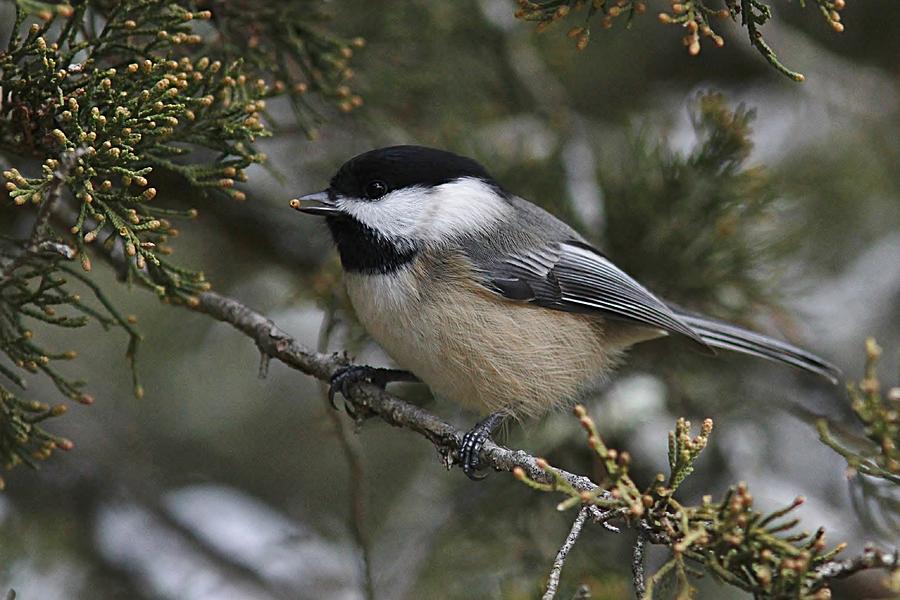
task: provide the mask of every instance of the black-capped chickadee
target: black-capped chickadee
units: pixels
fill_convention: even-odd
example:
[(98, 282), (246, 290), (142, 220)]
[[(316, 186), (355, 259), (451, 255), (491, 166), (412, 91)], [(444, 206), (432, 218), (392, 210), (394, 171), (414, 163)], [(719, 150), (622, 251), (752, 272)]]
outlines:
[[(410, 145), (371, 150), (344, 163), (325, 190), (290, 202), (297, 211), (324, 216), (340, 255), (347, 291), (360, 322), (398, 365), (415, 375), (437, 395), (490, 414), (465, 435), (458, 457), (467, 475), (474, 478), (482, 445), (505, 417), (533, 417), (578, 397), (613, 371), (630, 345), (674, 333), (705, 349), (722, 348), (778, 361), (837, 381), (839, 371), (823, 359), (783, 342), (728, 324), (682, 311), (657, 298), (569, 226), (537, 206), (503, 189), (478, 162), (446, 151)], [(399, 371), (358, 367), (339, 373), (332, 383), (340, 391), (350, 381), (364, 379), (383, 385), (395, 379)]]

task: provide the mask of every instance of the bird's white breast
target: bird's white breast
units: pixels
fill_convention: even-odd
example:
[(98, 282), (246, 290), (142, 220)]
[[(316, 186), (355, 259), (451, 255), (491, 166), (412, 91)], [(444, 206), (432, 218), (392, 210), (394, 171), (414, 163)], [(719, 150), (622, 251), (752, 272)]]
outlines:
[(442, 264), (442, 278), (432, 277), (435, 271), (419, 258), (402, 269), (390, 274), (345, 273), (348, 293), (359, 319), (371, 335), (400, 366), (414, 373), (437, 395), (483, 411), (507, 410), (518, 417), (536, 415), (577, 396), (591, 382), (603, 376), (613, 367), (627, 343), (604, 334), (603, 321), (595, 317), (550, 310), (531, 305), (505, 301), (482, 289), (467, 276), (465, 266)]

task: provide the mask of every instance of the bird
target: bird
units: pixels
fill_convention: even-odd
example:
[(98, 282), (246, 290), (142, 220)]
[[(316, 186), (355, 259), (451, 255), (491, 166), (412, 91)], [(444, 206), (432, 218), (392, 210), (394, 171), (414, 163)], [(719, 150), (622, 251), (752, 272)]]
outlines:
[(437, 396), (487, 415), (462, 437), (456, 458), (469, 478), (480, 479), (480, 450), (505, 419), (533, 418), (572, 402), (608, 378), (633, 345), (670, 335), (680, 336), (702, 351), (730, 350), (783, 363), (837, 382), (839, 369), (817, 356), (797, 347), (735, 325), (688, 312), (657, 297), (570, 226), (538, 206), (508, 191), (477, 161), (448, 151), (415, 145), (400, 145), (374, 149), (349, 159), (338, 170), (325, 190), (290, 200), (291, 208), (324, 218), (340, 257), (347, 294), (360, 323), (401, 369), (348, 366), (333, 376), (331, 390), (347, 394), (351, 383), (365, 380), (384, 387), (388, 382), (419, 379)]

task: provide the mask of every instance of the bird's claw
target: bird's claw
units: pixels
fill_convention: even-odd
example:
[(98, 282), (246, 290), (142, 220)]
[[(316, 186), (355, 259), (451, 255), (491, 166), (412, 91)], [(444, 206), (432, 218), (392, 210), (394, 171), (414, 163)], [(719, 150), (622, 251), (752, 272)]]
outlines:
[[(349, 398), (352, 385), (361, 382), (370, 382), (382, 388), (387, 384), (379, 374), (379, 369), (373, 367), (361, 365), (348, 365), (340, 369), (331, 377), (328, 392), (328, 398), (331, 405), (336, 411), (338, 408), (335, 402), (335, 397), (338, 392), (345, 398)], [(355, 418), (357, 412), (350, 408), (349, 404), (345, 402), (345, 409), (351, 417)]]
[[(328, 398), (332, 407), (337, 410), (335, 396), (339, 391), (345, 399), (349, 399), (352, 386), (360, 382), (372, 383), (383, 390), (389, 382), (415, 382), (419, 381), (414, 375), (406, 371), (398, 369), (384, 368), (361, 365), (350, 365), (340, 368), (331, 378), (328, 393)], [(364, 405), (353, 405), (349, 402), (345, 401), (345, 410), (358, 424), (371, 414)]]
[(485, 443), (489, 438), (489, 434), (479, 429), (477, 426), (463, 436), (459, 449), (459, 460), (462, 468), (466, 476), (472, 480), (476, 481), (484, 479), (487, 475), (479, 475), (477, 472), (480, 466), (480, 453)]
[(504, 413), (494, 413), (478, 423), (463, 436), (457, 452), (458, 461), (467, 477), (474, 481), (482, 480), (487, 476), (476, 473), (481, 467), (480, 452), (504, 417)]

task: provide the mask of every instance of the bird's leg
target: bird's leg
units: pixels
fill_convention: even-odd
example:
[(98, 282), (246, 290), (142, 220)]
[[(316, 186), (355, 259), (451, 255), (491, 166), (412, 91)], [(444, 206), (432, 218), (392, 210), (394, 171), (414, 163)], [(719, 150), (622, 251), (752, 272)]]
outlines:
[(497, 429), (507, 415), (503, 410), (491, 414), (479, 422), (463, 436), (462, 440), (457, 452), (458, 459), (466, 475), (473, 480), (482, 480), (485, 476), (476, 475), (480, 465), (480, 453), (485, 443)]
[(329, 400), (333, 408), (337, 409), (335, 402), (335, 393), (340, 392), (345, 398), (349, 398), (349, 392), (352, 385), (361, 382), (370, 382), (383, 389), (389, 382), (419, 382), (418, 378), (413, 374), (403, 370), (397, 369), (380, 368), (361, 365), (348, 365), (340, 369), (331, 377), (328, 393)]

